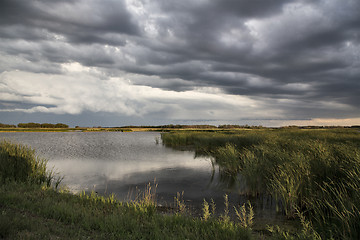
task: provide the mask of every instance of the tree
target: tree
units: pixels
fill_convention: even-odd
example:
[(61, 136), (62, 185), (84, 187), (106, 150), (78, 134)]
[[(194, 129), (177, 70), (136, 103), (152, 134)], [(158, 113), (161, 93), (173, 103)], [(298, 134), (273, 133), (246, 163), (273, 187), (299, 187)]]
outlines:
[(0, 123), (0, 128), (16, 128), (16, 126), (14, 125)]
[(69, 128), (69, 126), (65, 124), (61, 123), (57, 123), (56, 125), (55, 123), (55, 128)]

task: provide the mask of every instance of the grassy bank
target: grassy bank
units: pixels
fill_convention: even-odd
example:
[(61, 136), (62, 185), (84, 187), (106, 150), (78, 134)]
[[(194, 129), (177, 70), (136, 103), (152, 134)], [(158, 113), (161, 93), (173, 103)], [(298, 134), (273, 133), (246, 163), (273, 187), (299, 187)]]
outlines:
[[(226, 194), (224, 198), (225, 209), (223, 213), (216, 213), (216, 207), (213, 201), (207, 202), (204, 199), (201, 217), (192, 217), (180, 195), (174, 197), (176, 203), (173, 209), (165, 209), (156, 205), (156, 196), (154, 186), (148, 185), (145, 189), (135, 200), (127, 202), (118, 202), (113, 195), (106, 197), (93, 193), (87, 194), (83, 193), (75, 195), (63, 190), (58, 189), (61, 178), (56, 178), (52, 171), (46, 170), (46, 160), (37, 157), (32, 149), (24, 146), (2, 141), (0, 146), (0, 238), (7, 239), (266, 239), (319, 239), (307, 222), (303, 221), (302, 228), (290, 234), (276, 227), (269, 227), (260, 231), (253, 231), (252, 227), (255, 220), (251, 204), (245, 204), (241, 206), (230, 206)], [(230, 211), (236, 212), (237, 220), (230, 219)]]
[(250, 230), (230, 222), (196, 219), (180, 215), (162, 215), (157, 213), (155, 205), (147, 202), (121, 203), (110, 197), (106, 198), (94, 195), (73, 195), (65, 192), (61, 193), (48, 188), (41, 188), (35, 185), (21, 184), (12, 182), (2, 186), (0, 190), (0, 207), (1, 211), (0, 220), (0, 236), (11, 239), (52, 239), (56, 238), (65, 239), (251, 239), (251, 234)]
[(99, 196), (94, 193), (74, 195), (62, 190), (57, 189), (60, 180), (55, 178), (46, 168), (46, 161), (35, 156), (33, 150), (27, 147), (3, 141), (0, 146), (0, 238), (9, 239), (52, 239), (56, 238), (65, 239), (248, 239), (252, 239), (250, 225), (244, 226), (240, 223), (231, 222), (226, 216), (222, 219), (217, 219), (210, 217), (210, 213), (205, 211), (204, 218), (193, 218), (182, 213), (185, 207), (180, 199), (178, 199), (178, 207), (173, 214), (160, 214), (156, 204), (154, 196), (150, 185), (141, 197), (134, 201), (125, 203), (117, 201), (113, 196), (105, 197)]
[(360, 234), (360, 132), (355, 129), (342, 129), (308, 130), (291, 129), (238, 131), (224, 133), (203, 133), (185, 132), (163, 133), (162, 138), (164, 145), (177, 148), (190, 147), (197, 151), (197, 154), (205, 154), (213, 156), (215, 163), (219, 166), (221, 173), (231, 176), (236, 179), (239, 174), (245, 179), (248, 187), (248, 194), (266, 193), (281, 201), (280, 210), (289, 218), (296, 218), (300, 216), (309, 221), (321, 235), (325, 239), (333, 237), (337, 239), (358, 239)]

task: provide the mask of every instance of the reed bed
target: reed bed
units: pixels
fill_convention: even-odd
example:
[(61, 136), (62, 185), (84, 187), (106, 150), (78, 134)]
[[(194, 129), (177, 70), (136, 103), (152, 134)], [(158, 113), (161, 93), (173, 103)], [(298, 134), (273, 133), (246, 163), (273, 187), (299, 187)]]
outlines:
[(199, 154), (206, 154), (213, 157), (222, 174), (233, 176), (232, 180), (239, 175), (243, 176), (237, 180), (245, 179), (248, 189), (248, 194), (266, 193), (281, 201), (281, 211), (289, 218), (299, 218), (299, 214), (305, 218), (323, 238), (348, 239), (360, 239), (360, 132), (355, 129), (299, 130), (292, 129), (239, 131), (234, 131), (230, 133), (215, 133), (175, 132), (162, 134), (162, 140), (164, 145), (177, 148), (187, 146), (193, 148)]

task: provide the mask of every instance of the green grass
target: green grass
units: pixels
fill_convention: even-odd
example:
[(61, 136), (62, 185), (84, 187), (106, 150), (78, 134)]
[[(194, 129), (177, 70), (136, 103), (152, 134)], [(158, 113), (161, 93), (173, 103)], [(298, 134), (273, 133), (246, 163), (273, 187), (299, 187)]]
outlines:
[[(4, 140), (0, 142), (0, 182), (4, 184), (8, 181), (27, 182), (38, 184), (46, 183), (49, 187), (54, 179), (54, 175), (52, 171), (48, 171), (46, 167), (47, 160), (37, 157), (34, 150), (26, 146), (15, 144)], [(58, 185), (60, 180), (58, 179), (54, 184)]]
[(3, 141), (0, 145), (0, 174), (1, 178), (0, 193), (0, 238), (11, 239), (251, 239), (251, 229), (242, 227), (237, 223), (215, 219), (207, 221), (182, 214), (162, 214), (158, 212), (155, 199), (156, 185), (148, 185), (143, 193), (138, 196), (134, 201), (126, 202), (118, 202), (113, 195), (107, 197), (99, 196), (95, 193), (74, 195), (68, 192), (57, 189), (58, 181), (54, 181), (51, 173), (46, 170), (46, 161), (35, 156), (34, 151), (28, 147)]
[(243, 177), (239, 181), (245, 178), (248, 189), (248, 194), (266, 193), (281, 201), (280, 210), (289, 218), (299, 218), (299, 213), (309, 222), (323, 238), (356, 239), (360, 238), (360, 134), (358, 130), (352, 129), (303, 130), (295, 129), (289, 129), (269, 130), (262, 129), (247, 131), (234, 131), (227, 133), (181, 132), (163, 133), (162, 138), (164, 145), (177, 148), (188, 147), (193, 149), (199, 154), (206, 154), (213, 157), (222, 174), (228, 175), (233, 182), (239, 175)]
[[(65, 190), (59, 190), (57, 187), (60, 180), (53, 177), (52, 172), (46, 169), (46, 161), (34, 155), (34, 151), (28, 147), (3, 141), (0, 145), (1, 157), (0, 214), (0, 238), (9, 239), (262, 239), (266, 238), (275, 239), (320, 239), (319, 235), (313, 230), (312, 223), (306, 219), (302, 213), (297, 212), (302, 226), (295, 232), (290, 233), (276, 226), (260, 232), (251, 229), (256, 220), (250, 203), (240, 206), (230, 206), (227, 194), (224, 198), (224, 212), (220, 215), (216, 213), (216, 206), (212, 200), (209, 205), (204, 199), (203, 213), (202, 217), (191, 217), (180, 193), (175, 198), (176, 205), (174, 210), (164, 211), (156, 205), (156, 185), (149, 184), (142, 194), (138, 194), (134, 201), (120, 202), (116, 200), (114, 195), (106, 196), (99, 196), (93, 192), (89, 194), (82, 193), (78, 195), (71, 194)], [(340, 226), (348, 227), (346, 234), (354, 228), (351, 209), (349, 209), (350, 214), (346, 215), (349, 221)], [(331, 192), (332, 186), (329, 182), (329, 186), (322, 192), (329, 195), (346, 194), (347, 190), (335, 192)], [(317, 208), (312, 209), (313, 212), (320, 211), (324, 208), (332, 209), (335, 205), (329, 205), (325, 202)], [(225, 143), (224, 148), (229, 148), (235, 155), (241, 153), (245, 148), (238, 150)], [(235, 211), (238, 221), (230, 219), (230, 210)], [(356, 173), (345, 175), (350, 178), (355, 177)], [(343, 209), (335, 208), (332, 212), (337, 213)], [(352, 206), (351, 198), (345, 207)], [(340, 203), (339, 207), (344, 207)]]
[(51, 188), (42, 188), (37, 185), (11, 182), (0, 187), (0, 237), (12, 239), (37, 239), (42, 238), (89, 239), (251, 239), (251, 231), (234, 223), (215, 220), (207, 221), (178, 214), (174, 215), (163, 215), (158, 213), (155, 205), (141, 202), (121, 203), (112, 198), (101, 197), (94, 194), (90, 195), (76, 195), (57, 192)]

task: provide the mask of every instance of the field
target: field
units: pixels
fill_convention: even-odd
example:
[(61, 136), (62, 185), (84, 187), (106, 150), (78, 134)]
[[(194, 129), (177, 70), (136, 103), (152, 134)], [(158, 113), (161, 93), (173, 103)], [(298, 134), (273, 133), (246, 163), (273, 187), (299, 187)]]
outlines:
[(332, 238), (339, 239), (358, 239), (360, 234), (360, 132), (356, 129), (342, 129), (319, 129), (315, 130), (301, 129), (269, 129), (222, 132), (174, 132), (162, 134), (163, 145), (180, 149), (194, 149), (198, 155), (209, 155), (213, 157), (214, 165), (218, 165), (221, 173), (233, 182), (245, 178), (247, 189), (246, 194), (254, 195), (261, 194), (268, 194), (282, 202), (278, 209), (290, 219), (296, 218), (302, 221), (306, 221), (308, 225), (313, 227), (324, 239)]
[[(217, 206), (211, 201), (203, 203), (202, 216), (192, 217), (180, 196), (174, 196), (174, 208), (164, 209), (156, 205), (155, 185), (148, 185), (135, 201), (119, 202), (112, 196), (99, 196), (94, 193), (74, 195), (59, 187), (62, 178), (46, 168), (46, 160), (34, 155), (34, 150), (27, 147), (4, 141), (0, 143), (0, 238), (11, 239), (34, 239), (45, 238), (80, 239), (84, 238), (99, 239), (317, 239), (358, 239), (360, 232), (360, 133), (358, 129), (257, 129), (217, 131), (213, 129), (198, 131), (189, 131), (182, 130), (162, 133), (162, 143), (169, 147), (195, 150), (196, 154), (212, 156), (214, 165), (219, 167), (220, 173), (225, 176), (224, 181), (236, 182), (245, 179), (247, 186), (245, 194), (253, 195), (268, 194), (279, 201), (279, 211), (291, 221), (299, 222), (297, 229), (291, 231), (283, 226), (266, 226), (262, 229), (253, 229), (256, 219), (250, 202), (240, 206), (229, 206), (227, 196), (224, 196), (225, 211), (220, 213), (216, 212)], [(233, 212), (236, 219), (229, 218), (229, 212)]]

